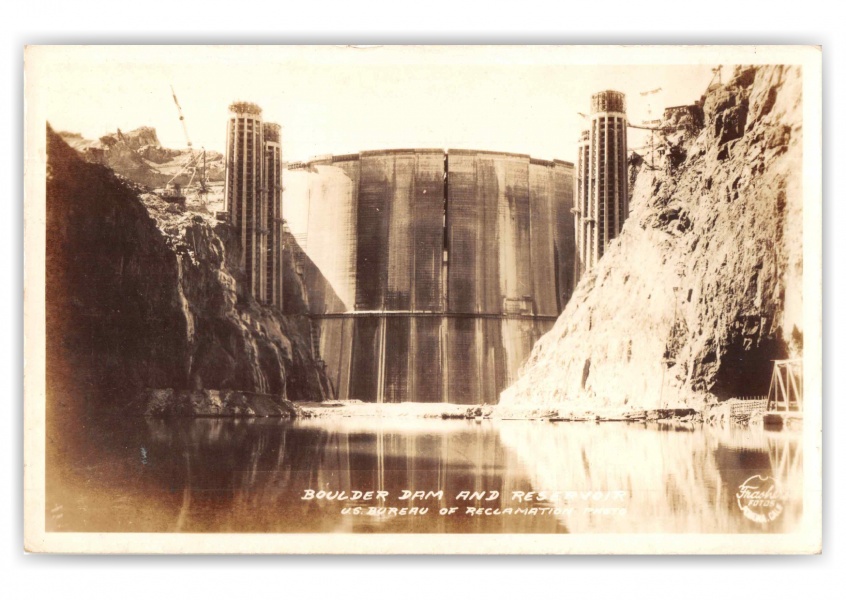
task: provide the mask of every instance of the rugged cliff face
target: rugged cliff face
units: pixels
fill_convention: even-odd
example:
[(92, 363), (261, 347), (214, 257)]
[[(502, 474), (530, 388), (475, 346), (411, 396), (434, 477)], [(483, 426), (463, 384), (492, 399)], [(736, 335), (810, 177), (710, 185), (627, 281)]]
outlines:
[(237, 241), (226, 225), (216, 224), (204, 215), (183, 211), (151, 194), (146, 195), (102, 165), (86, 162), (48, 127), (47, 236), (47, 316), (48, 390), (81, 390), (93, 399), (119, 405), (130, 402), (136, 391), (147, 388), (189, 391), (234, 390), (297, 399), (323, 400), (331, 394), (322, 366), (312, 356), (309, 321), (304, 316), (283, 316), (278, 310), (258, 305), (242, 288), (243, 275), (233, 257), (238, 256)]
[(656, 170), (642, 168), (637, 177), (629, 216), (622, 233), (591, 273), (586, 274), (552, 331), (537, 343), (518, 381), (501, 395), (502, 410), (524, 407), (579, 412), (613, 413), (627, 410), (700, 405), (706, 400), (767, 393), (773, 359), (802, 354), (802, 168), (801, 73), (794, 67), (739, 68), (728, 84), (709, 91), (703, 103), (704, 127), (687, 123), (666, 133), (664, 164)]
[[(171, 149), (162, 147), (154, 127), (140, 127), (129, 132), (115, 132), (104, 135), (97, 140), (88, 140), (77, 133), (69, 132), (58, 132), (62, 139), (88, 161), (106, 165), (118, 174), (142, 185), (152, 188), (163, 187), (176, 175), (182, 171), (184, 165), (198, 150), (184, 149)], [(209, 182), (223, 182), (225, 170), (223, 155), (217, 152), (206, 151), (206, 177)], [(183, 173), (173, 181), (185, 185), (190, 179), (190, 173)]]

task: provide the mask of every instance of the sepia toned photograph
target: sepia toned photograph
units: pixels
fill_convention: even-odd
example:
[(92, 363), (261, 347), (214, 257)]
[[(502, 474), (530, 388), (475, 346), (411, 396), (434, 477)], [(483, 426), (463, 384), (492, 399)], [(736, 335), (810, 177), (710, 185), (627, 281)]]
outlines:
[(821, 51), (816, 47), (280, 46), (33, 46), (26, 48), (25, 183), (25, 543), (31, 552), (384, 553), (819, 553), (822, 538)]

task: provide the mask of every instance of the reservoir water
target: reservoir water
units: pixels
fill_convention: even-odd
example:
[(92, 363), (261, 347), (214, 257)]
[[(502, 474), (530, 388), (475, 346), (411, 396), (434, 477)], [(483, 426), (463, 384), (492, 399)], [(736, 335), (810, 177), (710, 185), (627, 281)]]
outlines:
[[(46, 525), (52, 531), (487, 533), (783, 533), (796, 528), (802, 516), (802, 432), (774, 432), (742, 427), (677, 426), (637, 423), (559, 423), (520, 421), (491, 421), (316, 419), (294, 421), (271, 419), (96, 419), (89, 419), (75, 434), (48, 438)], [(749, 499), (767, 486), (776, 488), (778, 510), (748, 509)]]

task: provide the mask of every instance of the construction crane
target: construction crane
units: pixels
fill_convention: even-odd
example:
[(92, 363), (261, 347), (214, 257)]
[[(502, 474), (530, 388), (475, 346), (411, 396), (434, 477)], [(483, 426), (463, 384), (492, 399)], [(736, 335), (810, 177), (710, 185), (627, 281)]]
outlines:
[[(190, 186), (196, 174), (199, 156), (194, 153), (192, 144), (183, 111), (177, 97), (172, 84), (171, 87), (172, 97), (176, 106), (189, 151), (189, 156), (182, 167), (171, 179), (168, 184), (168, 188), (176, 178), (190, 168), (191, 170), (191, 176), (186, 187)], [(202, 153), (203, 164), (202, 175), (199, 181), (199, 192), (201, 200), (204, 204), (203, 197), (208, 192), (207, 188), (206, 173), (206, 153), (204, 147)]]
[(172, 84), (170, 87), (172, 94), (173, 99), (178, 111), (180, 121), (182, 125), (188, 148), (192, 148), (192, 142), (191, 142), (183, 112), (176, 95)]

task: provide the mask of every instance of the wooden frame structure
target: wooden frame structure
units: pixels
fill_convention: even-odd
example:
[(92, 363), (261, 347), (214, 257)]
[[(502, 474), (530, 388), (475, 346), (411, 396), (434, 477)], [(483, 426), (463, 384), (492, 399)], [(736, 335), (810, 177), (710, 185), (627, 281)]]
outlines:
[(774, 361), (773, 373), (769, 390), (767, 412), (796, 412), (801, 413), (803, 409), (803, 381), (802, 358), (789, 360), (778, 360)]

